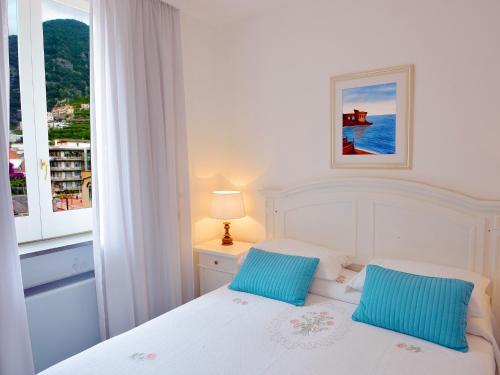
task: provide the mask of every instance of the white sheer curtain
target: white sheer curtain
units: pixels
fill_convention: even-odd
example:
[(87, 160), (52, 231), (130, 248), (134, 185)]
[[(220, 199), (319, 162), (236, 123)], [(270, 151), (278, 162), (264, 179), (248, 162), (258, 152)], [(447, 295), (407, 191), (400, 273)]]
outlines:
[(95, 258), (102, 332), (103, 338), (117, 335), (165, 312), (193, 298), (193, 268), (190, 233), (188, 171), (180, 33), (179, 11), (159, 0), (95, 0), (92, 5), (92, 24), (93, 140), (93, 177), (94, 205), (96, 214), (94, 238)]
[(16, 237), (8, 169), (8, 145), (9, 111), (8, 97), (9, 91), (8, 30), (7, 0), (0, 0), (0, 25), (1, 29), (0, 42), (0, 237), (1, 241), (0, 250), (0, 374), (30, 375), (34, 374), (34, 370), (26, 309), (21, 276), (20, 263)]

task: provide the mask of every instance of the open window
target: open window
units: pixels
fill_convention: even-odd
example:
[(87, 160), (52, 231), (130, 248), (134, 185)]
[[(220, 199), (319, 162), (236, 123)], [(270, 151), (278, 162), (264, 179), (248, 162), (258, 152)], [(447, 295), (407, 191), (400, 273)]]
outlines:
[(87, 2), (79, 0), (9, 0), (10, 115), (9, 167), (14, 211), (19, 243), (91, 231), (91, 216), (92, 196), (90, 127), (89, 19)]

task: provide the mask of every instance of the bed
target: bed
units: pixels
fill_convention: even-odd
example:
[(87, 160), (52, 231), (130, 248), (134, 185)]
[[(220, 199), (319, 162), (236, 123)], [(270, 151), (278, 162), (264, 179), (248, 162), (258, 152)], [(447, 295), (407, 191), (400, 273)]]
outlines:
[[(232, 291), (224, 286), (126, 333), (102, 343), (44, 371), (42, 375), (215, 374), (318, 374), (458, 374), (495, 375), (495, 358), (498, 354), (493, 324), (477, 325), (475, 333), (466, 335), (470, 351), (462, 353), (410, 336), (352, 321), (351, 316), (357, 305), (309, 293), (305, 307), (299, 307), (251, 294)], [(293, 238), (326, 246), (334, 244), (337, 249), (347, 252), (360, 264), (378, 256), (424, 261), (473, 270), (489, 277), (493, 282), (489, 292), (492, 298), (493, 311), (498, 315), (498, 258), (500, 203), (486, 202), (444, 190), (405, 181), (373, 179), (338, 179), (311, 183), (286, 189), (265, 191), (267, 238)], [(343, 277), (337, 283), (342, 284), (352, 276), (352, 272), (344, 271)]]
[(217, 375), (294, 374), (324, 375), (331, 374), (420, 374), (459, 374), (489, 375), (494, 374), (495, 365), (491, 343), (480, 337), (468, 335), (470, 350), (464, 354), (412, 337), (360, 323), (352, 322), (350, 317), (356, 305), (310, 294), (305, 307), (297, 307), (281, 302), (245, 293), (231, 291), (226, 287), (222, 287), (124, 334), (96, 346), (45, 371), (42, 375), (119, 375), (174, 374), (178, 375), (211, 374)]

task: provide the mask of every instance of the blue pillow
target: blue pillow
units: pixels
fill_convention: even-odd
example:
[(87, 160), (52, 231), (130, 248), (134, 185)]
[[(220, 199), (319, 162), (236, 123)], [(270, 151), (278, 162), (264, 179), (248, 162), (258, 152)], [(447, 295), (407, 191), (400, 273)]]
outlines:
[(319, 262), (319, 258), (312, 258), (280, 254), (251, 248), (241, 268), (229, 286), (232, 290), (250, 293), (282, 301), (298, 306), (303, 306), (315, 272)]
[(396, 271), (373, 265), (368, 265), (366, 271), (366, 277), (360, 303), (352, 316), (353, 320), (388, 329), (423, 339), (462, 352), (468, 352), (468, 345), (465, 333), (467, 322), (467, 308), (474, 284), (463, 280), (422, 276)]

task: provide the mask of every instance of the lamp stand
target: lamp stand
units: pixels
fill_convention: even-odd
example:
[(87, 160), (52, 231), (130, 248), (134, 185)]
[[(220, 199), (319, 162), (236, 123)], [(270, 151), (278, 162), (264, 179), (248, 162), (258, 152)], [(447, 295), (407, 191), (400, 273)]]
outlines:
[(225, 246), (228, 246), (233, 244), (233, 240), (229, 232), (230, 226), (230, 222), (227, 221), (223, 223), (224, 225), (225, 233), (222, 239), (221, 244)]

